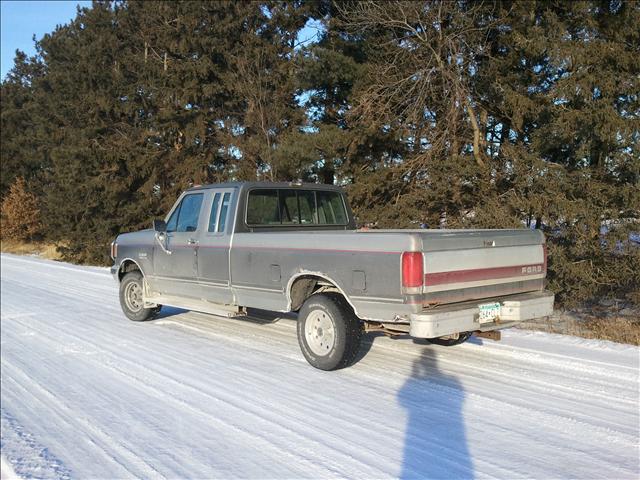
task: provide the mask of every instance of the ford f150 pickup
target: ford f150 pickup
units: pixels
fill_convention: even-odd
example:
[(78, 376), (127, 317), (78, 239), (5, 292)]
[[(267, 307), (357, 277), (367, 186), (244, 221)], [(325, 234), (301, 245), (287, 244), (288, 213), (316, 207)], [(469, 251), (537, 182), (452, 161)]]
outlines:
[(358, 230), (344, 193), (339, 187), (312, 184), (246, 182), (192, 187), (181, 195), (164, 220), (154, 220), (152, 229), (119, 235), (111, 245), (112, 273), (120, 286), (120, 302), (125, 315), (136, 322), (150, 319), (165, 305), (227, 316), (242, 315), (247, 307), (283, 312), (298, 312), (297, 336), (303, 356), (316, 368), (331, 370), (349, 365), (357, 354), (362, 334), (369, 329), (427, 339), (434, 344), (450, 345), (461, 343), (474, 333), (481, 335), (531, 319), (547, 316), (553, 312), (554, 295), (544, 289), (547, 265), (545, 240), (541, 231), (525, 229), (501, 230)]

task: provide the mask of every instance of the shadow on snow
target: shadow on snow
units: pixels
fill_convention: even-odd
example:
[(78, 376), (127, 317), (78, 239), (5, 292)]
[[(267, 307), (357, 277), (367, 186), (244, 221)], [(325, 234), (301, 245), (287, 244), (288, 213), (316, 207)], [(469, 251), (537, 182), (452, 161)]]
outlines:
[[(399, 479), (466, 479), (474, 477), (473, 464), (468, 450), (463, 413), (465, 394), (463, 387), (455, 376), (439, 369), (437, 353), (438, 349), (447, 348), (434, 345), (424, 346), (420, 353), (413, 361), (411, 374), (398, 392), (398, 402), (406, 411), (406, 425), (403, 457)], [(239, 320), (262, 324), (273, 323), (284, 317), (296, 318), (296, 314), (285, 314), (251, 309), (246, 317), (238, 317)], [(354, 363), (359, 362), (371, 348), (375, 335), (366, 335)], [(164, 306), (156, 319), (160, 319), (180, 315), (189, 311), (183, 309)], [(480, 344), (483, 340), (473, 337), (468, 341)], [(423, 344), (427, 343), (414, 339), (415, 343)], [(398, 341), (411, 341), (406, 338)]]
[(474, 477), (473, 465), (468, 449), (463, 412), (465, 394), (462, 386), (455, 376), (440, 370), (436, 350), (445, 348), (433, 345), (424, 348), (419, 356), (414, 359), (411, 374), (397, 394), (399, 403), (406, 411), (407, 424), (405, 434), (403, 460), (399, 478), (404, 479), (420, 478), (441, 479), (465, 479)]

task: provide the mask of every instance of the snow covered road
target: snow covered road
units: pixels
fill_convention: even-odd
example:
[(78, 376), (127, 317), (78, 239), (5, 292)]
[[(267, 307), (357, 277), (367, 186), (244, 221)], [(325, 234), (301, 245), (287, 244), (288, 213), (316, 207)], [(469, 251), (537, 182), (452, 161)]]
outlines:
[(83, 267), (5, 254), (1, 258), (1, 454), (22, 478), (339, 478), (470, 478), (637, 478), (639, 474), (639, 349), (634, 347), (519, 330), (505, 331), (502, 342), (474, 340), (458, 347), (447, 348), (376, 336), (370, 338), (355, 366), (336, 372), (322, 372), (309, 367), (298, 350), (294, 320), (261, 314), (241, 321), (165, 308), (157, 320), (138, 325), (125, 319), (117, 302), (117, 285), (105, 269)]

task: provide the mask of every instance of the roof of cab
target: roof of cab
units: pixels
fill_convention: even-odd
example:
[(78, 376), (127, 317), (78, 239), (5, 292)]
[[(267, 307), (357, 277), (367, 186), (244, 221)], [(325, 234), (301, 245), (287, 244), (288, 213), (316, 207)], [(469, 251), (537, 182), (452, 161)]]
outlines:
[(186, 191), (193, 191), (210, 189), (215, 188), (239, 188), (243, 189), (260, 188), (295, 188), (321, 190), (328, 190), (343, 191), (340, 186), (325, 184), (304, 183), (298, 182), (225, 182), (227, 183), (210, 184), (191, 187)]

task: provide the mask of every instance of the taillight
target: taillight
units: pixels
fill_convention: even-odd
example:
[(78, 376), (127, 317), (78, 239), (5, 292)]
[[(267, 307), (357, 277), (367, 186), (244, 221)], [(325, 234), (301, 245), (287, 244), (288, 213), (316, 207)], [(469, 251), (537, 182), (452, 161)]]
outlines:
[(424, 274), (423, 255), (421, 252), (403, 252), (401, 260), (402, 266), (402, 287), (409, 288), (422, 287)]
[(110, 255), (113, 260), (115, 260), (117, 257), (117, 244), (114, 240), (111, 244), (111, 248)]

